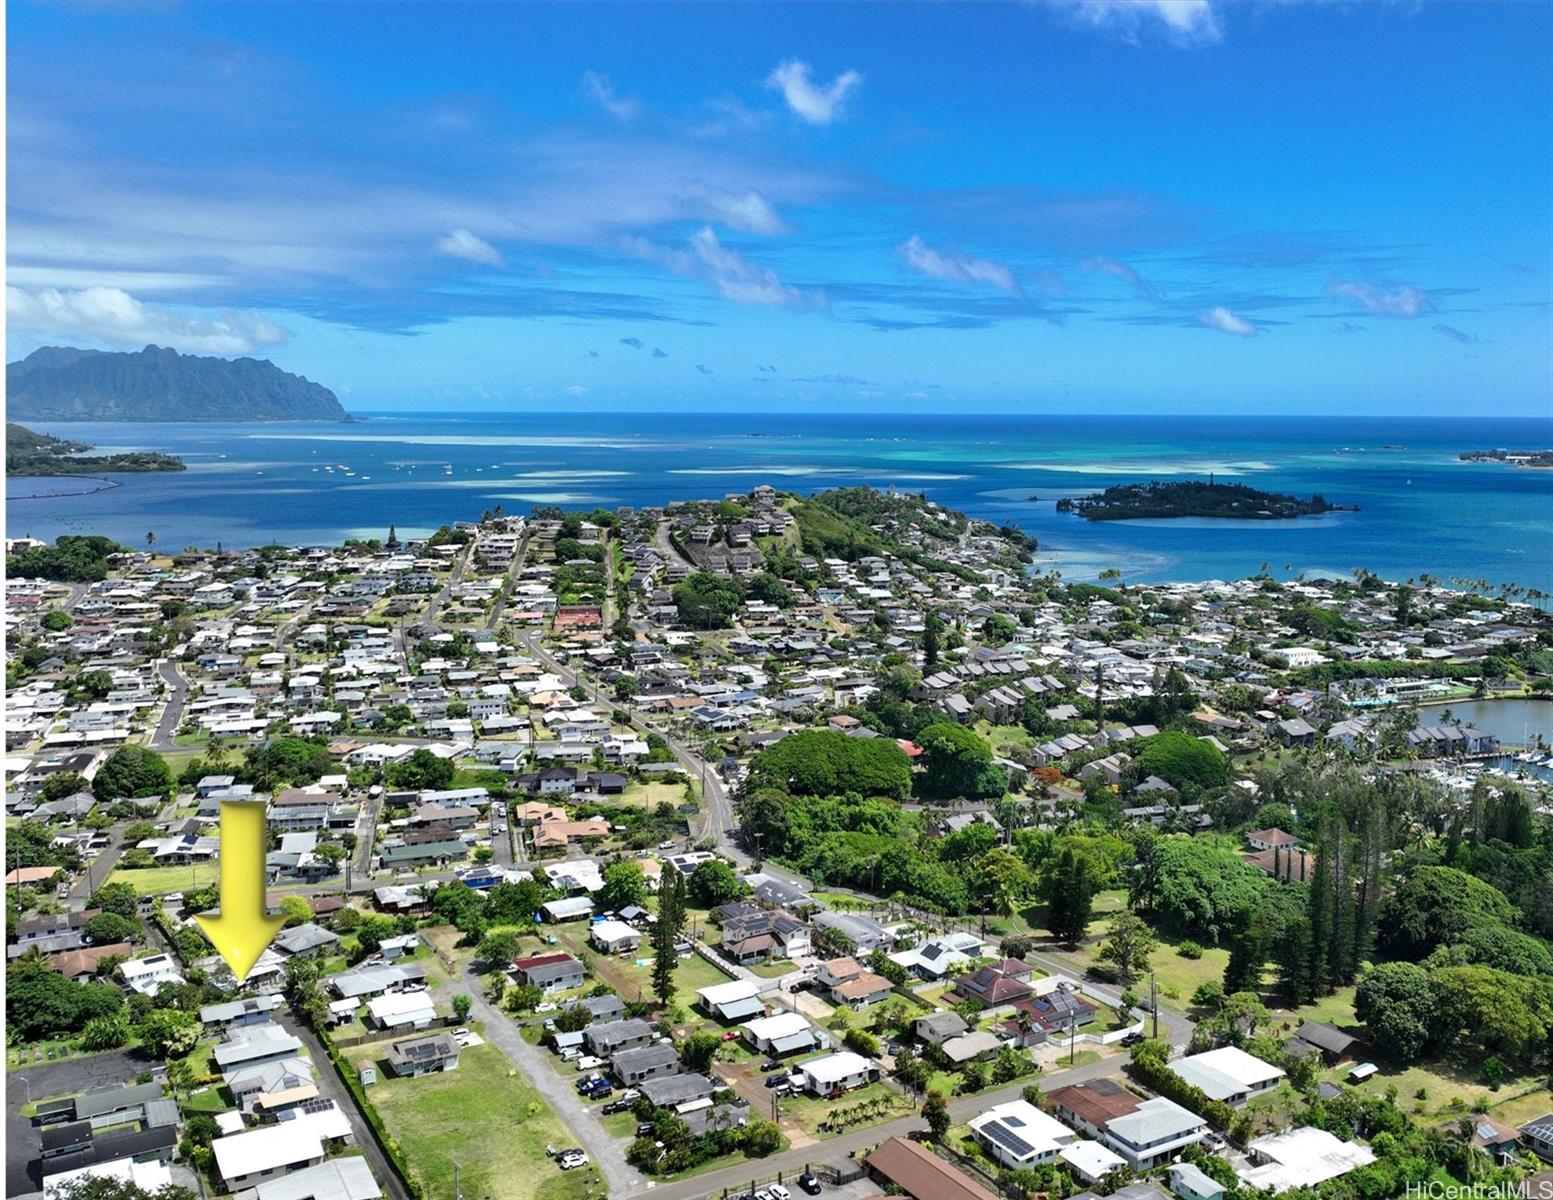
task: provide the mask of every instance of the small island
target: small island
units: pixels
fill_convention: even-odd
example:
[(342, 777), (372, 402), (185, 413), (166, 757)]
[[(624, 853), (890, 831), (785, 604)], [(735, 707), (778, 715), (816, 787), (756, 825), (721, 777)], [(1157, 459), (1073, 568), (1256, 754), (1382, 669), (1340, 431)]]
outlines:
[(1057, 511), (1070, 512), (1094, 521), (1157, 518), (1198, 517), (1249, 520), (1276, 520), (1336, 511), (1358, 511), (1358, 505), (1334, 505), (1317, 493), (1307, 500), (1285, 494), (1262, 491), (1242, 484), (1219, 483), (1211, 481), (1155, 482), (1117, 485), (1086, 497), (1059, 499), (1056, 504)]
[(186, 470), (185, 462), (176, 456), (157, 452), (135, 452), (100, 455), (85, 455), (93, 447), (89, 444), (61, 439), (37, 432), (19, 424), (6, 423), (6, 469), (9, 475), (24, 476), (98, 475), (108, 473), (172, 472)]
[(1553, 449), (1535, 450), (1518, 450), (1494, 449), (1464, 452), (1459, 455), (1460, 461), (1473, 462), (1493, 462), (1521, 467), (1546, 469), (1553, 468)]

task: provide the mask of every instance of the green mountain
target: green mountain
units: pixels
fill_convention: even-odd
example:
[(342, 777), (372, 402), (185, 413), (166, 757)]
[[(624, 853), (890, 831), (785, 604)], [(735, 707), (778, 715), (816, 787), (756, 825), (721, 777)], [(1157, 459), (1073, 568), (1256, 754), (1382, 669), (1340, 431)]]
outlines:
[(8, 416), (19, 420), (88, 421), (209, 421), (350, 420), (333, 392), (304, 378), (283, 371), (267, 360), (196, 357), (152, 345), (139, 352), (105, 352), (63, 347), (42, 347), (24, 359), (7, 365)]

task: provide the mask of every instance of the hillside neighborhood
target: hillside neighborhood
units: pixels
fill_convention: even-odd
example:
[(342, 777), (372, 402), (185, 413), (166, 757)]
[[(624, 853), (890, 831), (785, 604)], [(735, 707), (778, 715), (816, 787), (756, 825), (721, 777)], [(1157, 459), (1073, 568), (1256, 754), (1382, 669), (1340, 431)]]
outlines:
[[(94, 1178), (245, 1200), (535, 1200), (843, 1197), (1379, 1200), (1426, 1182), (1553, 1195), (1553, 746), (1487, 718), (1496, 705), (1553, 706), (1553, 625), (1541, 596), (1371, 575), (1169, 583), (1069, 582), (1036, 566), (1034, 541), (909, 493), (849, 487), (802, 497), (766, 487), (643, 510), (494, 512), (432, 532), (319, 546), (173, 549), (84, 537), (9, 541), (6, 598), (7, 1196), (75, 1200)], [(240, 984), (194, 920), (218, 908), (222, 806), (264, 806), (267, 904), (286, 924)]]

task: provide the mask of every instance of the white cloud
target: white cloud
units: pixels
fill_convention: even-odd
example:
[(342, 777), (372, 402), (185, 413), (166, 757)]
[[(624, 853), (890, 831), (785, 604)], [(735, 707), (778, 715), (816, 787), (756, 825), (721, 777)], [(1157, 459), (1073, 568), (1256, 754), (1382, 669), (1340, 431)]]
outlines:
[(591, 100), (613, 116), (627, 122), (637, 116), (640, 110), (640, 102), (634, 98), (617, 96), (609, 76), (590, 70), (583, 73), (582, 82), (584, 94)]
[(438, 241), (436, 249), (443, 254), (475, 263), (496, 266), (505, 266), (505, 261), (502, 255), (488, 242), (465, 229), (459, 228), (451, 231)]
[(1345, 297), (1376, 316), (1412, 318), (1434, 310), (1433, 301), (1427, 292), (1413, 285), (1404, 283), (1389, 289), (1368, 282), (1330, 280), (1327, 288), (1331, 294)]
[(563, 390), (567, 395), (575, 397), (580, 397), (588, 393), (588, 388), (582, 385), (573, 384), (565, 387)]
[(706, 280), (724, 300), (743, 305), (815, 310), (829, 307), (824, 294), (804, 291), (783, 283), (774, 271), (751, 262), (738, 252), (723, 245), (710, 227), (704, 227), (690, 237), (688, 250), (669, 247), (636, 236), (622, 239), (622, 248), (631, 256), (657, 263), (678, 275)]
[(916, 234), (896, 248), (908, 267), (930, 278), (947, 281), (986, 284), (1011, 295), (1023, 296), (1022, 290), (1007, 267), (984, 259), (975, 258), (956, 252), (943, 253), (933, 250)]
[(1139, 293), (1145, 295), (1153, 295), (1153, 287), (1141, 277), (1135, 269), (1111, 257), (1101, 255), (1084, 260), (1079, 266), (1085, 271), (1102, 273), (1127, 282)]
[(256, 311), (223, 311), (214, 319), (198, 319), (162, 306), (145, 304), (119, 288), (91, 287), (75, 291), (44, 288), (33, 291), (7, 285), (5, 307), (10, 328), (52, 336), (84, 339), (115, 345), (137, 346), (153, 343), (186, 352), (225, 354), (241, 354), (285, 342), (289, 333)]
[(1212, 0), (1047, 0), (1051, 5), (1066, 14), (1074, 23), (1108, 32), (1135, 44), (1146, 31), (1161, 32), (1180, 45), (1191, 46), (1212, 44), (1221, 40), (1223, 32)]
[(836, 77), (829, 85), (821, 86), (810, 79), (810, 64), (794, 59), (782, 61), (772, 72), (766, 81), (768, 87), (780, 89), (790, 109), (802, 119), (812, 124), (827, 125), (834, 120), (847, 96), (861, 84), (863, 78), (856, 70), (847, 70)]
[(790, 228), (767, 198), (759, 190), (751, 189), (740, 192), (732, 192), (699, 184), (693, 196), (709, 217), (730, 228), (743, 232), (771, 236), (787, 233)]
[(1198, 314), (1198, 322), (1209, 329), (1237, 336), (1246, 337), (1255, 335), (1258, 331), (1255, 325), (1235, 314), (1224, 306), (1216, 306)]

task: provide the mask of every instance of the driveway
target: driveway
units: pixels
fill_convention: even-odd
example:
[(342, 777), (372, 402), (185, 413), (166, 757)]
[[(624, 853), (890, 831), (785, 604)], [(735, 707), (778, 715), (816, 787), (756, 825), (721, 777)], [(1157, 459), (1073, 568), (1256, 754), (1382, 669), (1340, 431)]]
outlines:
[(375, 1177), (391, 1200), (409, 1200), (409, 1193), (377, 1143), (354, 1098), (338, 1076), (325, 1050), (311, 1029), (289, 1013), (280, 1012), (279, 1024), (301, 1039), (307, 1049), (315, 1067), (315, 1080), (322, 1095), (334, 1100), (337, 1107), (347, 1114), (356, 1145), (363, 1152)]
[(548, 1052), (529, 1044), (510, 1020), (486, 1001), (478, 987), (471, 987), (466, 978), (450, 984), (451, 992), (469, 995), (472, 1002), (471, 1015), (484, 1023), (484, 1036), (504, 1054), (562, 1119), (603, 1175), (609, 1197), (619, 1197), (645, 1191), (648, 1185), (644, 1177), (626, 1162), (625, 1155), (630, 1143), (630, 1138), (615, 1139), (606, 1132), (596, 1111), (584, 1103), (566, 1078), (557, 1074), (548, 1061)]

